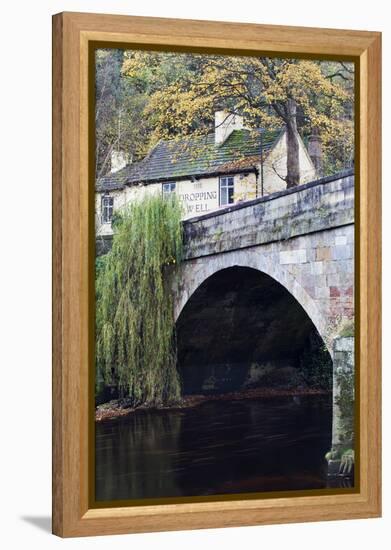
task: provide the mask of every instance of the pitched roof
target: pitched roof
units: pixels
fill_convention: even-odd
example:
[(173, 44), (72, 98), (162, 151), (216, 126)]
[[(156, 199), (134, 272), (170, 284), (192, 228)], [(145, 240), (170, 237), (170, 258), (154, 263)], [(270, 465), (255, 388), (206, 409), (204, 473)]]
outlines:
[(196, 177), (234, 172), (242, 172), (254, 169), (260, 161), (261, 149), (261, 133), (263, 144), (263, 152), (265, 158), (281, 135), (281, 130), (272, 131), (243, 129), (233, 131), (223, 144), (215, 145), (214, 134), (169, 141), (160, 141), (142, 161), (128, 165), (117, 172), (108, 174), (97, 181), (97, 191), (106, 191), (119, 189), (127, 185), (142, 183), (146, 184), (161, 181), (173, 180), (192, 176)]

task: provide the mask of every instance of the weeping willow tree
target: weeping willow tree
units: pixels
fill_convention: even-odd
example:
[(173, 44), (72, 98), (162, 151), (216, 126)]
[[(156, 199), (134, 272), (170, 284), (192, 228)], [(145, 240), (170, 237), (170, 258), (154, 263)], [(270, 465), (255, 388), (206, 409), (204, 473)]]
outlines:
[(169, 199), (158, 196), (148, 196), (140, 201), (132, 204), (116, 220), (112, 249), (99, 264), (96, 274), (96, 354), (98, 371), (106, 385), (117, 385), (121, 395), (129, 397), (133, 405), (157, 405), (178, 399), (180, 395), (180, 383), (176, 365), (175, 326), (173, 312), (172, 294), (168, 287), (166, 275), (170, 265), (181, 262), (182, 246), (181, 206), (176, 198)]

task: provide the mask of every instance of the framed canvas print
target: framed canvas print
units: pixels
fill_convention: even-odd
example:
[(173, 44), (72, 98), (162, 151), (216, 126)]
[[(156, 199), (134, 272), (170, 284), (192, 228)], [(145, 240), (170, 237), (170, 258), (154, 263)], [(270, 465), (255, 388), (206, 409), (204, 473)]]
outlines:
[(53, 471), (53, 531), (60, 537), (370, 517), (380, 516), (380, 40), (380, 33), (71, 13), (61, 13), (53, 17)]

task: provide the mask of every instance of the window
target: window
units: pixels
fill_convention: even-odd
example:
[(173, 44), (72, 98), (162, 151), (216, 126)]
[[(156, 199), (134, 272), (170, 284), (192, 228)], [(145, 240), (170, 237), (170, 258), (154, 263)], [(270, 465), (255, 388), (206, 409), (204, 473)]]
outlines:
[(220, 191), (220, 205), (225, 205), (234, 203), (234, 176), (229, 176), (227, 177), (221, 177), (219, 181)]
[(163, 197), (168, 197), (173, 193), (175, 193), (176, 187), (176, 183), (172, 182), (168, 182), (170, 183), (163, 183), (162, 186)]
[(110, 196), (103, 196), (102, 199), (101, 207), (102, 215), (102, 223), (111, 223), (113, 216), (113, 214), (114, 198)]

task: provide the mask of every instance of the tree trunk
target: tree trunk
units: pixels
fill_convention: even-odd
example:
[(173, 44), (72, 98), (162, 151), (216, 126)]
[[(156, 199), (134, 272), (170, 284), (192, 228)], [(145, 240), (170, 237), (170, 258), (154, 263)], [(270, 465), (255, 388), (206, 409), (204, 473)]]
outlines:
[(287, 106), (288, 118), (286, 123), (287, 133), (287, 176), (286, 178), (287, 188), (290, 188), (300, 184), (300, 173), (299, 150), (299, 137), (297, 128), (296, 109), (297, 109), (296, 102), (292, 99), (288, 99)]

